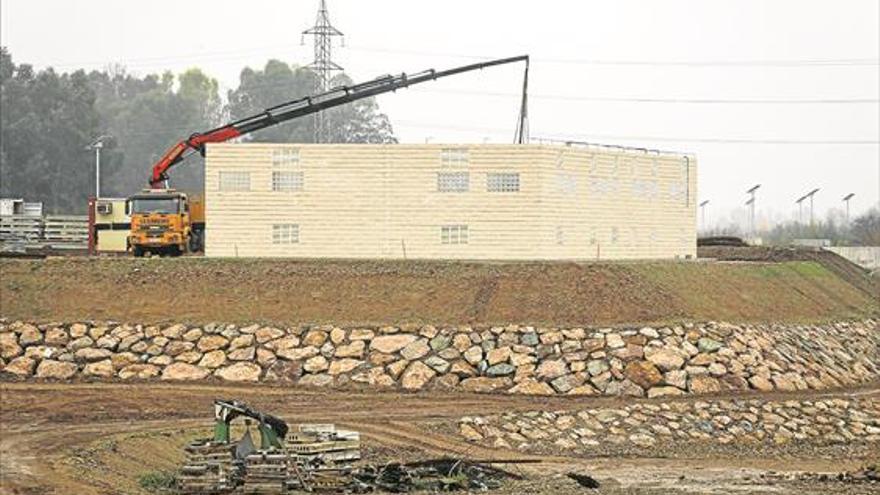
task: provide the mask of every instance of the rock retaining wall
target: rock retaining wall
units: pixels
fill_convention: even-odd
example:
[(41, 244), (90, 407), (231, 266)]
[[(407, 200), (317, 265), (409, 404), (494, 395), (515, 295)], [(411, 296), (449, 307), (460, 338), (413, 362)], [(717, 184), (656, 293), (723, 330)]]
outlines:
[(286, 328), (210, 324), (198, 327), (182, 325), (154, 326), (103, 323), (33, 324), (22, 322), (0, 322), (0, 366), (6, 374), (24, 378), (55, 379), (89, 378), (120, 379), (279, 381), (314, 386), (362, 385), (417, 390), (435, 387), (467, 391), (543, 395), (621, 395), (654, 397), (754, 389), (762, 391), (820, 389), (874, 381), (880, 377), (880, 322), (870, 320), (819, 326), (749, 326), (712, 323), (671, 327), (626, 329), (540, 328), (521, 326), (475, 328), (420, 326), (361, 328), (310, 326)]
[(791, 442), (819, 445), (847, 445), (854, 442), (866, 442), (873, 445), (880, 445), (880, 401), (871, 398), (770, 401), (756, 399), (636, 403), (625, 407), (553, 412), (519, 412), (490, 417), (465, 417), (458, 423), (459, 434), (469, 441), (499, 448), (511, 448), (534, 453), (551, 453), (564, 452), (569, 455), (587, 455), (601, 452), (614, 455), (655, 453), (664, 457), (673, 453), (668, 449), (680, 449), (685, 452), (699, 444), (711, 444), (717, 447), (733, 444), (785, 446)]

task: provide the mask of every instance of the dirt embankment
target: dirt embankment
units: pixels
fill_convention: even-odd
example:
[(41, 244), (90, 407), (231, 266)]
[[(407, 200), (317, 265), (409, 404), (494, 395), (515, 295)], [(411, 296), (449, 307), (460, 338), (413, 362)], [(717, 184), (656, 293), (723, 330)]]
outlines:
[(697, 252), (701, 258), (710, 258), (722, 261), (779, 262), (806, 261), (818, 263), (856, 287), (869, 294), (880, 294), (880, 278), (871, 276), (869, 272), (833, 252), (806, 248), (780, 247), (700, 247)]
[(458, 263), (436, 262), (213, 259), (195, 258), (146, 260), (69, 258), (63, 259), (0, 261), (0, 315), (10, 318), (72, 321), (102, 319), (145, 322), (293, 323), (374, 324), (400, 323), (463, 324), (608, 325), (718, 320), (742, 322), (807, 322), (854, 319), (880, 314), (880, 289), (864, 282), (864, 275), (841, 268), (824, 259), (775, 263), (688, 263), (666, 262), (613, 263)]

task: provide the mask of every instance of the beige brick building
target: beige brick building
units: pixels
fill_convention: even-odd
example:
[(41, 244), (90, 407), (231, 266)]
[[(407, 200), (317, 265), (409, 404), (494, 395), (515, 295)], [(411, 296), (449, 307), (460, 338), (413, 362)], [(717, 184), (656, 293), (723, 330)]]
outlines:
[(581, 260), (682, 258), (696, 256), (696, 162), (691, 155), (555, 145), (349, 145), (215, 144), (208, 146), (206, 165), (206, 256), (526, 260)]

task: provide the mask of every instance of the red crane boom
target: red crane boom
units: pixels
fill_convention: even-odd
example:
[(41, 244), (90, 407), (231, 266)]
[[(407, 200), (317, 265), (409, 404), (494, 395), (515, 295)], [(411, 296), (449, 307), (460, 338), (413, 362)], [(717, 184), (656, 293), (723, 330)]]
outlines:
[[(204, 155), (206, 144), (222, 142), (296, 118), (316, 113), (331, 108), (417, 84), (462, 73), (510, 63), (525, 62), (525, 82), (528, 78), (529, 57), (525, 55), (472, 64), (442, 71), (428, 70), (411, 75), (404, 74), (383, 76), (374, 80), (350, 86), (337, 87), (323, 93), (298, 99), (269, 108), (258, 114), (203, 133), (194, 134), (170, 148), (153, 166), (149, 183), (152, 188), (157, 189), (167, 186), (169, 169), (184, 159), (188, 150), (197, 151)], [(524, 91), (519, 122), (517, 128), (517, 141), (522, 144), (526, 127), (526, 86), (524, 82)]]

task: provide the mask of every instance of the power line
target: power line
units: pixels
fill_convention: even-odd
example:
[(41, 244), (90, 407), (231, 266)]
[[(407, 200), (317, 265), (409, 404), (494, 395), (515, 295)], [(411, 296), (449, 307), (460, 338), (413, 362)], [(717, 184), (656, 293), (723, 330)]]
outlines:
[[(637, 135), (620, 135), (581, 133), (575, 134), (571, 133), (548, 131), (534, 141), (570, 141), (574, 140), (587, 141), (595, 138), (626, 141), (690, 143), (734, 144), (789, 145), (834, 145), (853, 146), (880, 145), (880, 140), (862, 139), (841, 139), (837, 140), (817, 139), (757, 138), (686, 137)], [(406, 127), (440, 129), (455, 131), (472, 132), (487, 132), (505, 134), (510, 132), (511, 128), (470, 126), (395, 119), (391, 119), (394, 127)], [(197, 131), (196, 126), (160, 126), (142, 129), (132, 132), (120, 132), (119, 137), (163, 135), (167, 133), (158, 131), (179, 131), (183, 133)]]
[[(765, 60), (676, 60), (671, 61), (558, 58), (535, 56), (531, 60), (538, 63), (608, 66), (686, 67), (875, 67), (880, 66), (880, 58), (841, 58), (819, 59)], [(117, 63), (130, 66), (151, 65), (150, 62), (184, 61), (185, 60), (210, 58), (218, 60), (234, 60), (267, 50), (289, 50), (296, 47), (292, 44), (265, 45), (257, 47), (194, 53), (178, 55), (139, 57), (127, 59), (75, 62), (66, 61), (62, 63), (45, 65), (57, 68), (78, 68), (82, 66), (103, 66)], [(450, 57), (479, 60), (489, 60), (498, 56), (413, 50), (349, 45), (347, 49), (354, 51), (440, 57)]]
[[(560, 64), (595, 65), (632, 66), (681, 67), (827, 67), (850, 66), (880, 66), (880, 59), (874, 58), (801, 59), (785, 60), (683, 60), (671, 61), (590, 59), (546, 58), (539, 56), (533, 56), (533, 61), (538, 62)], [(350, 50), (357, 51), (406, 54), (424, 56), (437, 56), (478, 59), (491, 59), (493, 56), (442, 52), (435, 52), (369, 47), (348, 46)]]
[[(856, 139), (828, 140), (822, 139), (804, 139), (800, 140), (783, 138), (731, 138), (709, 137), (682, 137), (592, 134), (583, 133), (579, 134), (572, 134), (550, 131), (545, 134), (547, 140), (577, 140), (606, 139), (628, 141), (690, 143), (735, 144), (784, 145), (842, 145), (847, 146), (880, 145), (880, 140)], [(507, 133), (510, 129), (498, 128), (441, 124), (402, 120), (393, 120), (392, 122), (396, 127), (398, 123), (405, 127), (429, 128), (459, 131), (475, 131), (499, 133)]]
[[(751, 105), (774, 104), (876, 104), (880, 103), (880, 98), (834, 98), (774, 99), (754, 98), (734, 99), (712, 98), (680, 98), (589, 96), (546, 94), (530, 92), (528, 97), (539, 99), (569, 101), (581, 101), (619, 103), (651, 103), (674, 104), (738, 104)], [(411, 88), (408, 90), (413, 93), (430, 93), (500, 97), (521, 98), (521, 93), (496, 92), (460, 89), (445, 89)], [(289, 84), (269, 83), (249, 83), (248, 87), (254, 89), (287, 88)]]
[[(874, 98), (850, 98), (786, 99), (731, 99), (709, 98), (665, 98), (643, 97), (614, 97), (565, 95), (530, 93), (531, 98), (550, 100), (635, 103), (693, 104), (745, 104), (750, 105), (773, 104), (875, 104), (880, 103), (880, 99)], [(471, 95), (503, 97), (516, 97), (520, 95), (513, 93), (461, 90), (426, 89), (413, 89), (414, 92), (441, 93)]]

